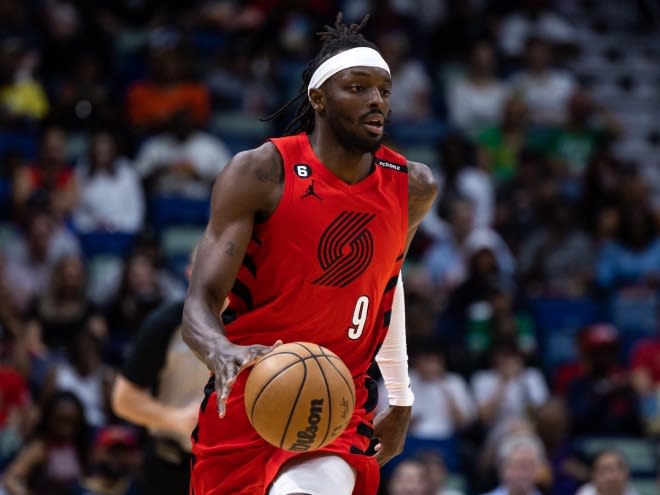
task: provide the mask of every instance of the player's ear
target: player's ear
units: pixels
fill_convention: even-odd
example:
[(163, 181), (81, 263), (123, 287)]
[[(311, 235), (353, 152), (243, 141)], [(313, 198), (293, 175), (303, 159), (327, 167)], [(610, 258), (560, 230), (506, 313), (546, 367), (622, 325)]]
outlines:
[(322, 113), (324, 110), (326, 102), (325, 95), (322, 89), (316, 88), (309, 90), (309, 98), (312, 108), (317, 112)]

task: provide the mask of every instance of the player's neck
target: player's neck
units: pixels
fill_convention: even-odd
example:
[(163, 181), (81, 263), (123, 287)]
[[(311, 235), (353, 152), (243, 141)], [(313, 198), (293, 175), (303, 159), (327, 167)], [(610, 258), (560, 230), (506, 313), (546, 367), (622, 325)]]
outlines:
[(365, 178), (369, 174), (371, 170), (373, 159), (373, 154), (350, 150), (345, 147), (329, 132), (321, 132), (317, 127), (309, 136), (309, 140), (313, 150), (318, 158), (326, 167), (343, 181), (349, 184), (354, 184)]

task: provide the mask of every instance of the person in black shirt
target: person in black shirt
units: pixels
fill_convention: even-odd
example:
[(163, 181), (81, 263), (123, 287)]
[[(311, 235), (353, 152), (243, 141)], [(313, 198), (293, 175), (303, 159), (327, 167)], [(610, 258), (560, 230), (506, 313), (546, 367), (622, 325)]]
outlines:
[(163, 305), (155, 310), (146, 318), (137, 335), (133, 346), (114, 385), (112, 397), (113, 409), (119, 417), (149, 429), (149, 438), (142, 470), (145, 495), (178, 494), (187, 495), (189, 490), (191, 441), (190, 436), (197, 420), (199, 406), (203, 398), (203, 389), (209, 378), (209, 371), (195, 356), (181, 338), (181, 322), (184, 302), (180, 301)]

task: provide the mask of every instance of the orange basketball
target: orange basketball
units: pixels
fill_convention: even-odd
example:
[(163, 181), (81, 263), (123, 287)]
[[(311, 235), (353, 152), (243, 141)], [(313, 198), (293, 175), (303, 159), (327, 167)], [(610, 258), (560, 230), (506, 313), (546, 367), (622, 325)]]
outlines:
[(296, 342), (281, 345), (262, 357), (250, 371), (245, 387), (245, 406), (248, 417), (255, 430), (267, 441), (277, 447), (292, 451), (312, 451), (327, 445), (340, 435), (349, 424), (355, 405), (355, 392), (353, 380), (347, 367), (337, 355), (322, 346), (304, 342)]

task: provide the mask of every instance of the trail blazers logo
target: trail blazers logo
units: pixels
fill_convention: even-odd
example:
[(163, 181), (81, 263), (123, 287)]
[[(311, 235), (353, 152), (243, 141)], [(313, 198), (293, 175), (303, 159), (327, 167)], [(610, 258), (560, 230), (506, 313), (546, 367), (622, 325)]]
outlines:
[(335, 287), (345, 287), (362, 274), (372, 261), (374, 243), (373, 238), (366, 226), (374, 219), (375, 214), (359, 212), (344, 211), (331, 223), (321, 236), (318, 247), (318, 259), (324, 273), (312, 281), (316, 285)]

